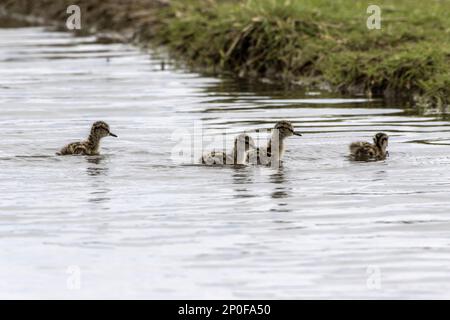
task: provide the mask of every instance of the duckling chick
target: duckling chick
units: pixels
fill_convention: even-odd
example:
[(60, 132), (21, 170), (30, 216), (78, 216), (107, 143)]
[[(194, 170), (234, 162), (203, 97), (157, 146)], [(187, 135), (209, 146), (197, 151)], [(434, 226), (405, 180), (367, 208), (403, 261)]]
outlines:
[(213, 165), (213, 164), (228, 165), (234, 165), (238, 164), (240, 165), (245, 164), (247, 156), (248, 151), (255, 148), (255, 144), (253, 139), (248, 135), (244, 133), (239, 135), (235, 138), (232, 151), (228, 154), (224, 152), (213, 151), (209, 153), (202, 156), (201, 161), (202, 164)]
[(117, 137), (118, 136), (110, 132), (110, 129), (108, 124), (102, 121), (98, 121), (93, 124), (89, 135), (86, 141), (74, 142), (67, 145), (60, 150), (56, 155), (98, 155), (99, 153), (100, 140), (104, 137), (109, 136)]
[(350, 145), (350, 150), (351, 156), (354, 160), (359, 161), (379, 160), (383, 160), (389, 155), (387, 151), (388, 141), (388, 135), (384, 133), (378, 133), (373, 137), (374, 144), (366, 142), (355, 142)]
[[(266, 148), (258, 148), (249, 152), (247, 157), (247, 161), (252, 164), (257, 164), (270, 165), (271, 163), (272, 156), (280, 161), (281, 161), (284, 155), (285, 151), (285, 140), (286, 138), (294, 135), (298, 136), (302, 136), (301, 132), (294, 131), (293, 125), (288, 121), (282, 121), (276, 122), (272, 135), (267, 144)], [(276, 150), (276, 143), (278, 146), (278, 152), (272, 152)]]

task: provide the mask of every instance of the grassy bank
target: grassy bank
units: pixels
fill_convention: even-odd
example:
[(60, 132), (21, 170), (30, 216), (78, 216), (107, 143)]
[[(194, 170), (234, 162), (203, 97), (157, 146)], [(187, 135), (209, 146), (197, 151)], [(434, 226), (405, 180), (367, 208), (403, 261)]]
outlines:
[(200, 66), (214, 71), (252, 78), (263, 78), (315, 87), (325, 87), (342, 92), (393, 97), (414, 98), (424, 104), (441, 107), (448, 105), (450, 100), (450, 1), (444, 0), (377, 0), (376, 4), (380, 6), (382, 19), (381, 30), (369, 30), (365, 24), (368, 17), (367, 8), (373, 1), (336, 0), (332, 1), (318, 0), (181, 0), (159, 1), (153, 0), (105, 1), (87, 0), (74, 1), (58, 0), (3, 0), (4, 5), (8, 11), (44, 16), (61, 22), (65, 21), (67, 5), (77, 3), (81, 6), (85, 25), (96, 30), (129, 31), (138, 42), (167, 46), (171, 52), (193, 66)]

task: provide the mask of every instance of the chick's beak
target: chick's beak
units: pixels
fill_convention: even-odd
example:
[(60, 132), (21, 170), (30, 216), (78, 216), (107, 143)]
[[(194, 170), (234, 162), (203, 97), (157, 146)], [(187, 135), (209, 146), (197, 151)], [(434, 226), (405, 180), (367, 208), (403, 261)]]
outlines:
[(293, 134), (298, 136), (302, 136), (303, 135), (299, 132), (295, 132), (294, 130)]
[(117, 135), (110, 132), (109, 135), (117, 138), (118, 136)]

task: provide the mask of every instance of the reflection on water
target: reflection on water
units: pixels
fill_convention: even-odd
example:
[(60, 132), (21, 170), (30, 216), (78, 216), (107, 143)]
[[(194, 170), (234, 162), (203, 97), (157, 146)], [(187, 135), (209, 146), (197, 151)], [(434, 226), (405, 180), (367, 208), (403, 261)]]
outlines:
[(281, 199), (290, 197), (289, 196), (290, 190), (291, 189), (285, 186), (286, 182), (282, 168), (281, 168), (277, 170), (279, 171), (270, 176), (270, 182), (274, 184), (274, 192), (272, 192), (272, 198), (277, 199)]
[(106, 156), (90, 156), (82, 157), (87, 160), (88, 164), (87, 171), (88, 176), (91, 176), (93, 180), (91, 181), (90, 186), (91, 191), (88, 201), (94, 203), (107, 203), (110, 199), (109, 195), (111, 191), (108, 187), (108, 180), (107, 178), (109, 169), (105, 157)]
[(258, 196), (252, 193), (252, 190), (247, 187), (253, 183), (252, 175), (252, 171), (251, 173), (246, 166), (241, 166), (237, 165), (233, 166), (234, 170), (233, 175), (232, 173), (235, 194), (234, 197), (237, 198), (252, 198)]
[(106, 188), (102, 189), (100, 186), (96, 186), (96, 190), (99, 190), (90, 193), (92, 197), (88, 199), (89, 202), (100, 203), (104, 203), (109, 201), (110, 199), (111, 198), (107, 197), (108, 193), (110, 193), (111, 190)]
[[(141, 52), (128, 45), (96, 43), (94, 37), (74, 38), (64, 33), (46, 31), (41, 28), (0, 28), (0, 257), (0, 297), (31, 298), (211, 298), (210, 292), (214, 292), (214, 298), (448, 298), (450, 290), (449, 212), (450, 136), (449, 124), (446, 118), (420, 116), (395, 104), (385, 104), (382, 100), (348, 99), (321, 92), (305, 92), (298, 89), (226, 79), (209, 78), (175, 68), (167, 57)], [(259, 129), (263, 145), (271, 127), (280, 119), (291, 120), (304, 137), (288, 139), (283, 166), (276, 170), (262, 166), (212, 167), (173, 163), (171, 157), (174, 145), (171, 135), (177, 128), (190, 132), (195, 121), (202, 121), (205, 137), (219, 137), (225, 132), (232, 133), (207, 149), (230, 146), (235, 135), (247, 130), (255, 139)], [(107, 121), (120, 138), (102, 140), (102, 157), (56, 157), (55, 152), (65, 144), (87, 136), (91, 123), (97, 120)], [(374, 133), (381, 131), (390, 134), (389, 158), (384, 162), (355, 163), (348, 160), (348, 144), (353, 141), (371, 140)], [(67, 291), (65, 270), (72, 265), (80, 266), (83, 276), (81, 291)], [(378, 267), (382, 275), (381, 289), (375, 291), (366, 286), (368, 267)]]
[(274, 212), (286, 213), (292, 211), (289, 208), (288, 200), (291, 196), (292, 187), (289, 187), (289, 182), (285, 178), (283, 167), (280, 167), (277, 171), (270, 175), (270, 183), (273, 184), (273, 190), (271, 196), (274, 200), (277, 206), (271, 210)]
[(87, 170), (87, 174), (91, 176), (106, 175), (108, 174), (108, 168), (104, 163), (104, 157), (102, 156), (89, 156), (85, 157), (88, 163), (93, 165), (88, 166)]

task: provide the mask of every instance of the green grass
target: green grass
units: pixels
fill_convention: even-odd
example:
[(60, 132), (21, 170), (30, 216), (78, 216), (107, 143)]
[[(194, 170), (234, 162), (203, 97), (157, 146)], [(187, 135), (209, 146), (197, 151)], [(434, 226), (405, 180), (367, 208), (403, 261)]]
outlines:
[(371, 94), (407, 97), (417, 93), (430, 97), (430, 101), (441, 104), (448, 104), (450, 94), (450, 1), (431, 0), (427, 1), (416, 0), (376, 1), (382, 11), (382, 30), (369, 30), (365, 24), (369, 15), (366, 10), (371, 1), (336, 0), (332, 1), (318, 0), (291, 1), (281, 0), (214, 1), (172, 0), (172, 6), (162, 14), (165, 26), (155, 36), (159, 43), (166, 45), (189, 62), (246, 77), (266, 77), (283, 81), (299, 81), (313, 85), (325, 81), (344, 93), (361, 92)]

